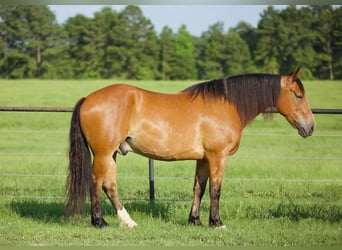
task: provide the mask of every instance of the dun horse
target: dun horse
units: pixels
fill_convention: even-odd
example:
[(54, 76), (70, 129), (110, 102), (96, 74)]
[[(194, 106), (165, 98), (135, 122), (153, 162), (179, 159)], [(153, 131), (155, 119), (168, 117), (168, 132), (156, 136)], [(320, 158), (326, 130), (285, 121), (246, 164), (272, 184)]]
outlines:
[[(210, 205), (209, 224), (215, 227), (224, 227), (219, 214), (219, 203), (222, 180), (228, 157), (238, 150), (242, 129), (259, 114), (270, 108), (275, 109), (286, 118), (303, 138), (312, 135), (315, 125), (314, 118), (306, 98), (304, 88), (298, 77), (299, 67), (295, 73), (288, 75), (254, 74), (238, 75), (196, 84), (176, 94), (165, 94), (152, 92), (124, 84), (112, 85), (99, 90), (78, 101), (73, 112), (70, 132), (69, 173), (67, 181), (67, 216), (85, 212), (86, 195), (90, 189), (91, 207), (91, 221), (94, 226), (99, 227), (107, 226), (102, 214), (100, 204), (100, 192), (104, 191), (117, 211), (120, 225), (130, 227), (137, 226), (123, 206), (118, 196), (116, 160), (117, 153), (124, 155), (131, 151), (144, 156), (159, 160), (171, 161), (180, 160), (196, 160), (196, 167), (193, 192), (193, 201), (188, 220), (190, 224), (201, 225), (200, 214), (200, 204), (209, 178)], [(90, 150), (93, 155), (93, 164), (91, 160)]]

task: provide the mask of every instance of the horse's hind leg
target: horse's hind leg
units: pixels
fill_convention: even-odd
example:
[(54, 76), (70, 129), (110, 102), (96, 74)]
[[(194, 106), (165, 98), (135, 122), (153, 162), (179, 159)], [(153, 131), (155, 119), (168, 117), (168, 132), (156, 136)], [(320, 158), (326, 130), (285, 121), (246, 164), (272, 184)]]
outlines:
[(100, 204), (100, 196), (102, 188), (104, 181), (105, 173), (107, 172), (108, 166), (106, 159), (96, 155), (94, 156), (93, 169), (93, 185), (91, 189), (91, 214), (92, 212), (91, 220), (92, 224), (96, 227), (103, 228), (101, 227), (109, 226), (108, 225), (103, 218), (103, 217)]
[(194, 193), (194, 197), (192, 206), (190, 212), (188, 222), (197, 226), (201, 226), (202, 224), (200, 220), (200, 203), (205, 191), (207, 182), (209, 175), (209, 168), (207, 160), (198, 160), (196, 164), (196, 169), (194, 185), (193, 191)]
[(103, 189), (110, 200), (113, 206), (116, 210), (118, 215), (120, 226), (125, 226), (131, 228), (137, 226), (137, 223), (133, 221), (130, 217), (128, 213), (120, 201), (118, 193), (116, 178), (116, 164), (115, 160), (116, 152), (109, 162), (109, 166), (106, 173), (103, 184)]

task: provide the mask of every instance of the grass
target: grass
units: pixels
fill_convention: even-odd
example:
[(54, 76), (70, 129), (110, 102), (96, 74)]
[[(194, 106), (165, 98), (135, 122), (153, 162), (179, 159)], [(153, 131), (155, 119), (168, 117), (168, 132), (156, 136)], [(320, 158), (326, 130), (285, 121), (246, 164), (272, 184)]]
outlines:
[[(297, 136), (297, 132), (279, 115), (275, 115), (273, 120), (265, 122), (261, 116), (245, 129), (239, 151), (229, 159), (222, 190), (220, 211), (222, 219), (227, 225), (227, 230), (214, 230), (207, 225), (209, 210), (209, 195), (205, 193), (201, 213), (205, 227), (198, 228), (187, 225), (187, 218), (191, 204), (194, 169), (194, 162), (189, 161), (171, 162), (155, 162), (155, 175), (156, 201), (152, 204), (148, 201), (149, 195), (147, 159), (133, 154), (118, 159), (119, 191), (126, 208), (139, 227), (132, 230), (118, 227), (118, 220), (108, 200), (103, 195), (102, 204), (105, 218), (111, 226), (102, 230), (93, 228), (90, 224), (89, 216), (64, 222), (64, 188), (67, 160), (68, 137), (70, 113), (32, 113), (0, 112), (0, 213), (1, 217), (0, 234), (0, 246), (11, 246), (45, 245), (50, 246), (118, 246), (122, 245), (141, 246), (240, 246), (321, 246), (342, 245), (342, 186), (341, 153), (342, 115), (316, 115), (317, 128), (313, 137), (304, 140)], [(14, 81), (0, 80), (0, 106), (73, 106), (79, 98), (101, 87), (117, 81), (100, 80), (102, 81), (22, 80)], [(311, 108), (342, 108), (342, 82), (338, 81), (304, 82)], [(146, 88), (166, 92), (177, 92), (193, 82), (130, 82), (129, 83)]]

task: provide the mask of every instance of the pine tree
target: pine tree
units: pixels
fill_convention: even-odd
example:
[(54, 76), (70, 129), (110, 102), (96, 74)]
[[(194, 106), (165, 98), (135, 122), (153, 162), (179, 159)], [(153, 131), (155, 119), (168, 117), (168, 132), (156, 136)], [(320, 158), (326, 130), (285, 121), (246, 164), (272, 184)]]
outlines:
[(201, 78), (207, 79), (211, 79), (220, 77), (224, 76), (225, 72), (225, 66), (227, 62), (228, 58), (226, 51), (226, 40), (223, 29), (223, 22), (218, 22), (209, 27), (209, 30), (203, 33), (201, 37), (202, 39), (203, 46), (202, 50), (201, 57), (198, 64), (201, 69)]
[(119, 37), (122, 30), (118, 13), (109, 7), (105, 7), (100, 11), (95, 13), (93, 23), (94, 21), (94, 32), (96, 35), (96, 45), (97, 53), (96, 57), (98, 68), (97, 70), (102, 78), (120, 77), (123, 71), (122, 67), (123, 55), (124, 52), (121, 50), (121, 46)]
[(333, 66), (334, 78), (337, 79), (342, 79), (342, 21), (341, 23), (342, 17), (342, 7), (339, 7), (333, 10), (333, 17), (332, 38), (332, 58)]
[(317, 38), (314, 44), (315, 49), (317, 54), (316, 59), (318, 63), (315, 70), (315, 74), (318, 78), (323, 79), (330, 79), (330, 80), (334, 79), (333, 64), (332, 46), (333, 34), (333, 11), (332, 6), (317, 5), (313, 6), (310, 6), (312, 10), (314, 18), (313, 27), (317, 34)]
[(164, 80), (168, 80), (170, 79), (171, 67), (170, 65), (172, 50), (173, 34), (172, 29), (167, 26), (164, 26), (160, 36), (160, 67), (161, 79)]
[(269, 6), (261, 15), (261, 19), (258, 24), (258, 28), (256, 32), (258, 38), (255, 55), (255, 62), (258, 67), (260, 71), (264, 71), (270, 73), (279, 73), (280, 66), (278, 60), (280, 53), (279, 46), (282, 41), (282, 37), (281, 37), (283, 33), (282, 29), (285, 24), (281, 20), (279, 15), (279, 11), (275, 10), (273, 6)]
[(128, 78), (135, 79), (153, 79), (158, 73), (158, 42), (154, 27), (149, 19), (145, 18), (141, 10), (138, 6), (127, 6), (120, 14), (120, 19), (123, 26), (123, 33), (120, 34), (124, 52), (125, 60), (123, 61), (124, 67), (123, 69), (127, 75)]
[(0, 23), (2, 30), (1, 34), (3, 50), (2, 51), (4, 58), (1, 66), (2, 70), (6, 75), (5, 77), (15, 78), (32, 77), (42, 77), (44, 72), (42, 68), (45, 59), (43, 55), (46, 50), (52, 47), (57, 46), (58, 42), (56, 40), (58, 37), (57, 33), (58, 29), (54, 14), (50, 11), (48, 7), (41, 5), (28, 5), (8, 6), (0, 6)]
[(227, 55), (227, 59), (225, 63), (225, 69), (226, 75), (231, 75), (238, 74), (255, 72), (255, 68), (253, 62), (251, 58), (250, 52), (247, 44), (234, 29), (230, 29), (226, 37), (226, 50), (225, 54)]
[(194, 48), (193, 39), (190, 33), (186, 30), (186, 26), (182, 25), (174, 36), (173, 47), (171, 59), (170, 63), (172, 71), (171, 70), (170, 77), (172, 79), (195, 79), (197, 76), (195, 60), (195, 53)]

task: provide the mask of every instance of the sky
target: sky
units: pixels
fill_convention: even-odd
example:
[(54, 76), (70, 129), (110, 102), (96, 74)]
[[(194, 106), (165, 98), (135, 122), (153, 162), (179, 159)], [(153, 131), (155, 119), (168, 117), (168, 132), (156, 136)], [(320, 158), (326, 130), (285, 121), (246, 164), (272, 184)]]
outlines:
[[(245, 21), (255, 27), (260, 19), (260, 15), (267, 6), (268, 5), (140, 5), (141, 10), (146, 18), (150, 19), (156, 31), (160, 34), (164, 26), (169, 26), (176, 33), (182, 24), (186, 25), (187, 29), (192, 35), (199, 36), (212, 25), (217, 22), (223, 22), (226, 31), (235, 26), (241, 21)], [(69, 17), (73, 17), (77, 14), (82, 14), (88, 17), (93, 17), (93, 13), (102, 9), (105, 5), (49, 5), (50, 10), (54, 13), (59, 24), (63, 24)], [(110, 5), (112, 9), (120, 11), (126, 7), (123, 5)], [(278, 5), (274, 7), (279, 9), (287, 7), (283, 5)]]

